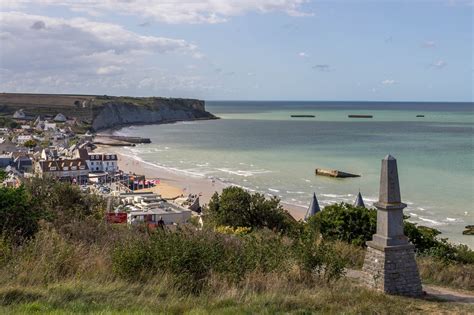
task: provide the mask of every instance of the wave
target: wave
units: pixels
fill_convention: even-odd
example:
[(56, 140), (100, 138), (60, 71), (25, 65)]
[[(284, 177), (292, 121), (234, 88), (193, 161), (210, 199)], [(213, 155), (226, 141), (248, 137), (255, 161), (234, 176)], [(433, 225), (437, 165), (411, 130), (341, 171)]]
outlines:
[(227, 168), (216, 168), (216, 170), (226, 173), (239, 176), (248, 177), (253, 176), (259, 174), (271, 173), (271, 171), (265, 170), (234, 170)]
[(443, 224), (443, 223), (437, 221), (432, 219), (430, 219), (423, 217), (419, 216), (418, 218), (423, 221), (430, 223), (434, 226), (444, 225)]
[(200, 172), (193, 169), (181, 169), (167, 166), (151, 162), (143, 160), (143, 159), (136, 155), (132, 155), (123, 153), (120, 153), (123, 155), (133, 159), (141, 163), (157, 168), (163, 169), (165, 170), (183, 174), (190, 176), (199, 178), (206, 177), (207, 173)]
[(280, 190), (271, 188), (268, 188), (269, 191), (276, 192), (276, 193), (280, 192)]

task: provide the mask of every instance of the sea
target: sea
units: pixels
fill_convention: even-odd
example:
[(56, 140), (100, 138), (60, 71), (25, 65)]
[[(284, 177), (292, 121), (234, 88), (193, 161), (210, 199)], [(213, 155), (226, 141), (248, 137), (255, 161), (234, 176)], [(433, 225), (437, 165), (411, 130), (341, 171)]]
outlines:
[[(389, 153), (397, 159), (402, 200), (409, 206), (404, 210), (410, 221), (437, 229), (452, 242), (466, 244), (474, 249), (474, 236), (461, 235), (465, 226), (474, 224), (474, 133), (474, 103), (389, 102), (233, 101), (206, 101), (206, 109), (221, 119), (215, 120), (184, 122), (160, 125), (130, 126), (115, 132), (121, 135), (149, 137), (153, 143), (121, 149), (137, 158), (188, 176), (208, 178), (243, 187), (251, 191), (277, 196), (284, 202), (300, 206), (303, 212), (315, 192), (321, 206), (342, 202), (353, 203), (360, 190), (367, 207), (378, 199), (381, 160)], [(358, 178), (334, 179), (315, 175), (315, 168), (335, 169), (362, 175)], [(348, 118), (350, 114), (374, 116), (372, 118)], [(315, 115), (307, 118), (292, 118), (291, 115)]]

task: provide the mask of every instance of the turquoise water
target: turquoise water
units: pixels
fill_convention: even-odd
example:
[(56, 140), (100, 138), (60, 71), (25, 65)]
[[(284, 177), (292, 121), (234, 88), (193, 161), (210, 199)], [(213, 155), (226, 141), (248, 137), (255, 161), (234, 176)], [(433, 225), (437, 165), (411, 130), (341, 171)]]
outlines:
[[(445, 237), (474, 247), (474, 237), (461, 235), (464, 225), (474, 224), (473, 132), (474, 120), (474, 105), (470, 103), (424, 103), (274, 102), (207, 102), (206, 109), (223, 119), (212, 121), (186, 122), (167, 125), (154, 125), (124, 128), (118, 133), (150, 137), (153, 144), (139, 146), (127, 150), (144, 160), (193, 176), (214, 178), (239, 185), (251, 190), (279, 196), (285, 202), (303, 206), (308, 206), (311, 194), (315, 191), (322, 206), (336, 202), (353, 202), (359, 189), (368, 205), (377, 200), (380, 165), (381, 158), (390, 153), (397, 158), (403, 202), (408, 204), (405, 213), (411, 216), (412, 221), (439, 229)], [(315, 176), (313, 170), (318, 167), (336, 169), (361, 174), (361, 178), (341, 180)], [(349, 119), (347, 114), (368, 114), (375, 116), (371, 119)], [(290, 118), (290, 114), (314, 114), (316, 118)], [(425, 118), (416, 118), (421, 113)]]

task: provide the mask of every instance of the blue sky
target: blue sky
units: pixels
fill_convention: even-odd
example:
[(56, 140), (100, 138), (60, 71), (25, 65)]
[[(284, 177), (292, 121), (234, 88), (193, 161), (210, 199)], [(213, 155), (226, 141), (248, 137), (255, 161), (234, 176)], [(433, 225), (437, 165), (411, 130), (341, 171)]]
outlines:
[(61, 0), (4, 0), (0, 6), (0, 91), (13, 92), (73, 93), (147, 96), (195, 97), (204, 99), (271, 100), (473, 101), (473, 50), (473, 1), (315, 1), (293, 0), (174, 0), (160, 1), (138, 0), (91, 0), (83, 1)]

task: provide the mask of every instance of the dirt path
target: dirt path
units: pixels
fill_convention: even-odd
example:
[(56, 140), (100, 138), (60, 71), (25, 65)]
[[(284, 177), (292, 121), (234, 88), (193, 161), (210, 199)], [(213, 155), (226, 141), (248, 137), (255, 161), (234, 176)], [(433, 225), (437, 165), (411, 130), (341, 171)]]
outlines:
[[(434, 298), (445, 301), (450, 302), (472, 304), (474, 304), (474, 293), (467, 292), (463, 292), (453, 289), (431, 285), (423, 285), (423, 289), (427, 294), (425, 298)], [(346, 275), (349, 279), (350, 278), (358, 280), (362, 277), (362, 271), (358, 270), (348, 269)]]

